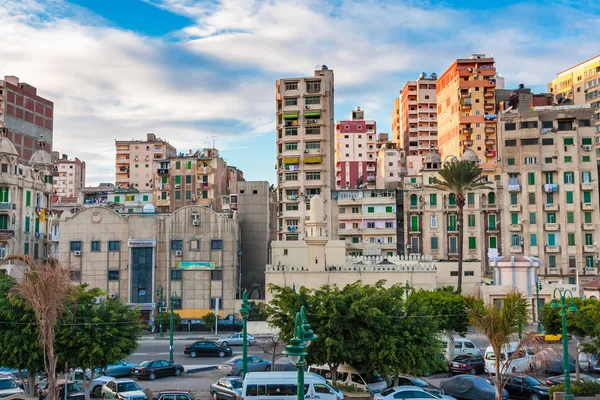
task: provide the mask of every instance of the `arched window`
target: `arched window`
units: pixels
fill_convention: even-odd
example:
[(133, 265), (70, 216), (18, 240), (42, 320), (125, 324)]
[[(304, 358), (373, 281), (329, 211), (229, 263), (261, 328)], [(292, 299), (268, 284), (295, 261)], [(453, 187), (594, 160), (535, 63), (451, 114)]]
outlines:
[(495, 204), (495, 194), (494, 192), (490, 192), (488, 195), (488, 204), (491, 205)]
[(417, 206), (418, 204), (418, 198), (416, 194), (412, 194), (410, 197), (410, 205), (413, 206)]

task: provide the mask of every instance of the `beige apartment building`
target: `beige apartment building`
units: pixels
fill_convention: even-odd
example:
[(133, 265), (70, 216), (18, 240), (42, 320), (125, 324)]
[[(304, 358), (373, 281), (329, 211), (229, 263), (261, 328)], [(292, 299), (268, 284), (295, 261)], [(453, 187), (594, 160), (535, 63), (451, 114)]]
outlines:
[(77, 157), (73, 160), (69, 160), (68, 155), (63, 153), (60, 157), (58, 152), (52, 152), (52, 158), (54, 162), (53, 184), (54, 202), (76, 202), (82, 190), (85, 186), (86, 166), (85, 162), (81, 161)]
[[(431, 187), (435, 177), (439, 179), (439, 171), (442, 166), (442, 161), (438, 153), (432, 152), (423, 157), (422, 173), (418, 175), (407, 175), (404, 179), (403, 187), (405, 218), (406, 225), (403, 229), (406, 254), (428, 254), (439, 260), (458, 260), (458, 233), (460, 229), (458, 222), (458, 209), (454, 195)], [(463, 248), (464, 259), (480, 262), (482, 273), (489, 270), (489, 258), (502, 254), (502, 236), (500, 220), (501, 216), (503, 189), (499, 182), (489, 182), (489, 188), (468, 193), (464, 209)], [(462, 159), (478, 163), (477, 155), (468, 149), (463, 155)]]
[(238, 288), (240, 271), (239, 252), (239, 227), (237, 216), (223, 217), (206, 207), (189, 206), (181, 208), (170, 214), (120, 214), (106, 207), (92, 207), (84, 208), (75, 214), (63, 213), (60, 228), (59, 260), (70, 265), (71, 276), (74, 281), (102, 289), (108, 297), (121, 298), (126, 303), (141, 308), (143, 320), (153, 320), (157, 315), (157, 289), (162, 287), (166, 296), (175, 295), (174, 308), (183, 319), (199, 319), (208, 312), (215, 311), (217, 298), (221, 317), (238, 312), (235, 303)]
[(439, 151), (443, 160), (449, 157), (460, 157), (468, 148), (477, 154), (479, 165), (483, 170), (485, 175), (494, 175), (498, 166), (497, 141), (497, 118), (495, 102), (495, 91), (497, 84), (495, 62), (493, 57), (487, 57), (483, 54), (474, 54), (468, 59), (457, 59), (437, 80), (437, 95), (438, 141)]
[(207, 148), (194, 152), (190, 151), (184, 154), (154, 160), (154, 201), (158, 212), (172, 212), (181, 207), (192, 205), (199, 205), (208, 207), (218, 212), (222, 211), (222, 196), (232, 193), (232, 189), (236, 189), (238, 180), (243, 180), (243, 173), (234, 167), (229, 167), (216, 148)]
[(311, 198), (319, 194), (327, 203), (326, 216), (328, 237), (331, 233), (331, 190), (335, 187), (334, 164), (335, 160), (334, 143), (334, 72), (323, 65), (319, 66), (312, 77), (279, 79), (276, 84), (277, 156), (276, 168), (277, 172), (278, 215), (277, 240), (294, 241), (302, 240), (305, 236), (304, 224), (309, 215)]
[(503, 237), (504, 255), (515, 254), (542, 258), (541, 275), (567, 277), (573, 284), (580, 275), (596, 274), (599, 259), (597, 241), (600, 236), (599, 211), (598, 174), (593, 149), (594, 129), (589, 123), (594, 116), (594, 110), (589, 105), (533, 107), (532, 111), (521, 112), (513, 111), (502, 113), (501, 119), (503, 155), (502, 160), (502, 179), (504, 203), (503, 214)]
[(559, 105), (563, 103), (565, 99), (570, 100), (574, 105), (583, 104), (590, 104), (595, 113), (592, 119), (591, 123), (594, 127), (595, 133), (595, 152), (597, 160), (600, 160), (600, 54), (592, 58), (558, 73), (557, 78), (548, 84), (548, 89), (554, 96), (556, 101)]
[(116, 151), (115, 174), (115, 181), (117, 186), (124, 188), (135, 188), (139, 190), (144, 190), (151, 189), (154, 179), (154, 168), (153, 164), (155, 160), (168, 158), (176, 155), (176, 149), (166, 141), (156, 137), (154, 133), (148, 133), (145, 140), (115, 141)]
[(377, 154), (377, 164), (376, 187), (378, 189), (395, 189), (400, 187), (404, 175), (406, 175), (406, 161), (404, 153), (396, 143), (389, 142), (382, 145)]

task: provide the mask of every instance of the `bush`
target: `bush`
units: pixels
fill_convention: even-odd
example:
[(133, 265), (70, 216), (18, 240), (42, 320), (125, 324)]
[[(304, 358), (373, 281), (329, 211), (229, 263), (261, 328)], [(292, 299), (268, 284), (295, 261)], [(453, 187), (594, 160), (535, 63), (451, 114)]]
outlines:
[(216, 323), (216, 317), (215, 313), (211, 312), (205, 314), (201, 319), (208, 330), (213, 331), (215, 327)]
[[(584, 381), (586, 382), (578, 381), (573, 381), (571, 384), (571, 389), (574, 396), (593, 396), (600, 393), (600, 384), (595, 381)], [(549, 397), (553, 399), (553, 394), (556, 392), (564, 392), (564, 383), (559, 385), (555, 385), (550, 387), (549, 392)]]
[(365, 391), (352, 385), (346, 384), (339, 382), (337, 382), (332, 385), (346, 393), (364, 393)]

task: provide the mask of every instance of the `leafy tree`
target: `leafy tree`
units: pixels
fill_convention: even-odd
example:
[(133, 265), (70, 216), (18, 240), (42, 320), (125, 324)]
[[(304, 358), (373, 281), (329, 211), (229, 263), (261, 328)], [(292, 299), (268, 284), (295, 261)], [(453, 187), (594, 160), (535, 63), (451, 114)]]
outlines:
[(464, 208), (466, 201), (467, 193), (483, 189), (491, 189), (486, 183), (482, 181), (482, 171), (476, 163), (466, 160), (445, 162), (439, 173), (442, 180), (436, 179), (431, 187), (454, 194), (458, 210), (458, 278), (456, 291), (462, 294), (463, 264), (464, 224)]
[[(160, 323), (162, 317), (162, 326), (163, 332), (168, 332), (170, 328), (170, 312), (164, 312), (161, 314), (157, 314), (155, 321), (156, 333), (160, 332), (159, 331)], [(173, 317), (174, 332), (178, 330), (181, 326), (182, 322), (181, 321), (181, 316), (175, 311)]]
[(267, 321), (268, 315), (267, 309), (267, 305), (262, 302), (250, 301), (249, 303), (251, 308), (248, 317), (248, 321)]
[(213, 331), (216, 325), (216, 317), (215, 313), (211, 312), (210, 312), (206, 314), (200, 319), (204, 322), (205, 327), (211, 331)]
[(469, 324), (469, 319), (465, 309), (465, 298), (461, 295), (455, 292), (453, 287), (449, 286), (450, 287), (440, 288), (433, 291), (423, 290), (413, 291), (408, 298), (409, 307), (415, 307), (421, 310), (422, 315), (431, 315), (433, 321), (437, 324), (439, 332), (443, 331), (446, 337), (447, 346), (446, 351), (446, 358), (451, 361), (454, 357), (454, 348), (453, 333), (455, 332), (462, 336), (466, 335)]
[(273, 294), (273, 298), (267, 306), (267, 311), (270, 316), (269, 322), (269, 326), (279, 329), (279, 336), (282, 342), (288, 342), (293, 336), (294, 331), (295, 315), (303, 305), (310, 311), (309, 301), (311, 294), (311, 290), (301, 287), (297, 293), (294, 287), (279, 286), (270, 284), (269, 289)]

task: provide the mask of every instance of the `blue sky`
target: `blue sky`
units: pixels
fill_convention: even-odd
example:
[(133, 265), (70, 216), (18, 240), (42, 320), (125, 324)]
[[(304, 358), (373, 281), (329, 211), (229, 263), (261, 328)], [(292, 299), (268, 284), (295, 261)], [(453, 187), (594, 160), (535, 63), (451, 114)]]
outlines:
[(506, 78), (507, 89), (522, 83), (542, 92), (558, 71), (600, 53), (600, 4), (592, 1), (485, 1), (267, 0), (0, 0), (1, 75), (15, 75), (38, 88), (40, 94), (55, 102), (55, 149), (88, 162), (88, 184), (114, 180), (114, 139), (142, 138), (150, 131), (174, 144), (180, 151), (201, 148), (214, 141), (228, 162), (241, 168), (248, 179), (274, 181), (275, 147), (274, 81), (280, 77), (309, 76), (317, 64), (325, 64), (335, 72), (336, 90), (335, 119), (344, 119), (357, 104), (365, 108), (367, 118), (377, 120), (379, 132), (389, 132), (392, 101), (406, 80), (413, 80), (423, 71), (440, 73), (455, 59), (479, 52), (495, 56), (499, 74)]

